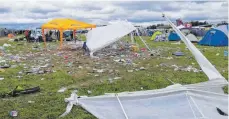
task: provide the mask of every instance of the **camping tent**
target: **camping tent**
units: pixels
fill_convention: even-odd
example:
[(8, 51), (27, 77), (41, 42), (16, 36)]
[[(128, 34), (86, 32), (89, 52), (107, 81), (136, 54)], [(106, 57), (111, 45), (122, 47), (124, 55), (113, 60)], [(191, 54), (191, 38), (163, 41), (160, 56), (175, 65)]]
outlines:
[(5, 36), (5, 30), (0, 28), (0, 37)]
[(62, 47), (63, 37), (63, 31), (66, 30), (73, 30), (74, 32), (73, 31), (74, 34), (73, 35), (75, 36), (75, 30), (87, 28), (93, 28), (97, 27), (95, 25), (86, 23), (81, 21), (65, 18), (56, 18), (58, 19), (54, 19), (42, 25), (42, 32), (44, 41), (45, 41), (44, 32), (45, 29), (55, 29), (60, 31), (60, 48)]
[(163, 89), (155, 90), (142, 91), (132, 92), (126, 92), (115, 94), (108, 94), (100, 96), (90, 97), (79, 97), (73, 92), (70, 97), (64, 100), (69, 103), (65, 111), (61, 116), (67, 115), (71, 110), (74, 105), (79, 105), (95, 116), (100, 119), (165, 119), (227, 119), (228, 105), (228, 95), (222, 94), (222, 87), (228, 84), (228, 83), (225, 79), (194, 45), (182, 34), (180, 30), (174, 26), (170, 20), (169, 22), (176, 31), (182, 39), (182, 40), (195, 57), (198, 63), (204, 72), (208, 77), (209, 81), (204, 82), (196, 84), (185, 85), (175, 84), (167, 87)]
[(216, 46), (228, 46), (228, 26), (226, 25), (222, 25), (220, 26), (219, 26), (215, 28), (210, 29), (205, 35), (199, 43), (201, 45)]
[(161, 31), (157, 31), (155, 32), (154, 32), (150, 40), (155, 40), (155, 39), (157, 36), (162, 34), (162, 32)]
[(195, 41), (195, 43), (199, 41), (196, 37), (196, 36), (192, 34), (188, 34), (186, 37), (192, 42), (194, 43)]
[(171, 41), (179, 41), (180, 39), (180, 38), (176, 33), (172, 32), (171, 31), (168, 37), (168, 40)]

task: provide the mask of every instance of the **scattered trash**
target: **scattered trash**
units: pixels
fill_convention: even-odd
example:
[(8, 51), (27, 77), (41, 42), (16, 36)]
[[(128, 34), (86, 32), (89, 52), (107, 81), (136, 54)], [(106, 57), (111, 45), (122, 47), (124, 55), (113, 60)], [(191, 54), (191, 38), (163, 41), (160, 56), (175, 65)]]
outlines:
[(66, 91), (68, 89), (66, 87), (62, 87), (62, 88), (57, 91), (57, 92), (61, 93)]
[(132, 73), (134, 71), (132, 70), (127, 70), (127, 72)]
[(44, 80), (44, 78), (41, 78), (41, 80)]
[(0, 68), (10, 68), (10, 65), (9, 64), (5, 64), (2, 66), (0, 66)]
[(172, 55), (179, 56), (184, 56), (184, 53), (182, 52), (175, 52), (173, 53), (172, 54)]
[(90, 94), (93, 92), (89, 90), (87, 91), (89, 95)]
[(227, 57), (228, 57), (228, 51), (226, 49), (224, 52), (224, 56)]
[(104, 71), (104, 69), (98, 69), (97, 72), (99, 73), (103, 73)]
[(170, 60), (174, 58), (172, 57), (167, 57), (166, 59)]
[(114, 79), (110, 78), (107, 80), (111, 83), (113, 83), (113, 80)]
[(140, 66), (140, 70), (145, 70), (147, 68), (141, 67)]
[(10, 111), (9, 115), (12, 117), (17, 117), (18, 116), (18, 112), (14, 110), (12, 111)]
[(28, 103), (35, 103), (35, 101), (30, 101), (29, 99)]
[(83, 67), (81, 66), (77, 67), (80, 69), (83, 69)]
[(4, 80), (4, 78), (0, 78), (0, 82), (2, 80)]
[(3, 46), (4, 47), (11, 47), (11, 44), (4, 43)]
[(10, 39), (7, 41), (12, 42), (14, 41), (14, 39)]
[(219, 56), (221, 54), (217, 53), (216, 56)]
[(114, 80), (122, 79), (121, 78), (121, 77), (115, 77)]

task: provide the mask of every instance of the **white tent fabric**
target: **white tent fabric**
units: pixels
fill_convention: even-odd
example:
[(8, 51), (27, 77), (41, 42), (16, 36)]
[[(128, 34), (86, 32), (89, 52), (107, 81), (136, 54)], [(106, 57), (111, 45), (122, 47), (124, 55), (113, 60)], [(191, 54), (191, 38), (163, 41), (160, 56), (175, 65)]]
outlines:
[(196, 36), (192, 34), (188, 34), (186, 37), (192, 42), (198, 42), (199, 41), (196, 37)]
[(86, 44), (90, 51), (93, 52), (97, 51), (115, 42), (121, 38), (122, 37), (128, 34), (134, 30), (136, 30), (136, 29), (131, 23), (123, 21), (120, 21), (113, 24), (107, 26), (101, 27), (99, 27), (88, 32), (87, 36), (87, 40)]
[(228, 26), (226, 25), (221, 25), (219, 26), (215, 28), (213, 28), (221, 31), (228, 37), (228, 32), (229, 34), (228, 30)]
[(109, 94), (100, 96), (79, 98), (74, 92), (69, 99), (68, 97), (65, 101), (70, 102), (67, 108), (68, 112), (64, 113), (62, 116), (64, 116), (69, 113), (73, 105), (79, 105), (95, 116), (100, 119), (227, 119), (227, 116), (221, 115), (217, 110), (217, 108), (226, 113), (228, 112), (227, 102), (228, 96), (223, 94), (219, 94), (206, 91), (196, 90), (189, 89), (182, 86), (181, 87), (163, 88), (165, 89), (143, 91), (131, 92), (125, 92), (117, 94)]
[(130, 33), (131, 39), (131, 43), (134, 44), (135, 42), (133, 37), (133, 33)]

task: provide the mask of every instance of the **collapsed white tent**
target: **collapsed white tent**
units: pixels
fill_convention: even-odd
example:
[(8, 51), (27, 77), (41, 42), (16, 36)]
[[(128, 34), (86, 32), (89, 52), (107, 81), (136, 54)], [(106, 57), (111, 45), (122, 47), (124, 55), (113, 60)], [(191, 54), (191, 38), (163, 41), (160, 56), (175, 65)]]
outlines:
[(119, 21), (119, 22), (108, 25), (103, 27), (99, 27), (88, 32), (87, 36), (87, 40), (86, 44), (89, 49), (91, 53), (92, 55), (92, 53), (101, 49), (107, 46), (108, 46), (113, 43), (120, 39), (122, 37), (130, 33), (136, 29), (131, 23), (123, 21)]
[(186, 37), (192, 42), (199, 42), (199, 41), (196, 37), (196, 36), (192, 34), (188, 34)]
[(92, 56), (94, 52), (95, 52), (105, 47), (110, 45), (115, 42), (119, 40), (123, 37), (135, 30), (141, 41), (142, 41), (149, 51), (151, 51), (151, 50), (145, 42), (139, 35), (138, 30), (130, 23), (126, 21), (120, 21), (113, 23), (113, 24), (102, 27), (99, 27), (88, 32), (87, 36), (87, 40), (86, 44), (90, 51), (90, 55)]
[(209, 81), (196, 84), (185, 85), (183, 86), (179, 84), (171, 85), (166, 88), (157, 90), (140, 91), (134, 92), (126, 92), (115, 94), (108, 94), (100, 96), (90, 97), (83, 97), (79, 98), (73, 91), (70, 98), (66, 98), (65, 101), (68, 102), (68, 105), (65, 113), (60, 116), (64, 116), (70, 112), (73, 105), (79, 105), (99, 119), (227, 119), (228, 117), (226, 113), (228, 112), (228, 95), (222, 94), (222, 87), (228, 84), (228, 82), (221, 75), (194, 45), (183, 35), (179, 29), (178, 30), (166, 16), (166, 19), (178, 34), (189, 49), (195, 57), (198, 63), (204, 72), (209, 78)]

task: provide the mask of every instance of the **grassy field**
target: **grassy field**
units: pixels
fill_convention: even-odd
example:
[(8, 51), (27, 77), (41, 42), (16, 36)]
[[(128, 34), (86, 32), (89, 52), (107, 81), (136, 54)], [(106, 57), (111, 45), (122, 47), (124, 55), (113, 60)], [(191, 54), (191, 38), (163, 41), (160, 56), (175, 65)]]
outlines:
[[(84, 56), (82, 51), (78, 50), (76, 51), (65, 48), (61, 51), (57, 50), (58, 42), (48, 43), (49, 51), (43, 51), (43, 46), (41, 43), (38, 49), (34, 49), (35, 43), (17, 42), (8, 42), (7, 38), (0, 40), (0, 47), (5, 43), (11, 44), (12, 46), (5, 49), (5, 54), (7, 55), (1, 57), (1, 60), (7, 59), (6, 57), (15, 56), (17, 55), (21, 57), (19, 62), (14, 59), (8, 61), (13, 67), (9, 68), (4, 71), (0, 72), (0, 76), (5, 78), (0, 81), (0, 93), (5, 93), (13, 90), (17, 85), (26, 88), (40, 86), (41, 91), (35, 94), (21, 95), (17, 97), (1, 98), (0, 105), (0, 119), (10, 119), (9, 112), (13, 110), (19, 111), (16, 119), (54, 119), (59, 117), (65, 110), (67, 104), (64, 102), (64, 98), (70, 97), (71, 91), (78, 89), (78, 95), (88, 95), (88, 96), (101, 95), (105, 93), (128, 91), (132, 91), (156, 89), (164, 88), (172, 83), (166, 79), (169, 79), (176, 83), (184, 84), (188, 84), (202, 82), (208, 80), (207, 76), (202, 72), (173, 71), (175, 69), (169, 66), (174, 65), (185, 67), (191, 66), (200, 69), (200, 68), (192, 55), (182, 42), (180, 45), (170, 44), (174, 42), (155, 42), (149, 41), (150, 37), (144, 37), (150, 47), (159, 52), (160, 55), (154, 56), (142, 55), (142, 57), (134, 58), (131, 59), (135, 66), (127, 66), (114, 62), (112, 57), (108, 57), (97, 60), (98, 59), (92, 59), (87, 56)], [(212, 47), (195, 45), (200, 50), (226, 79), (228, 76), (228, 59), (223, 56), (225, 50), (227, 50), (227, 47)], [(70, 114), (62, 119), (94, 119), (95, 117), (80, 107), (74, 106)], [(24, 72), (33, 66), (39, 66), (47, 64), (48, 62), (54, 66), (49, 68), (55, 72), (51, 73), (39, 74), (25, 74)], [(177, 57), (171, 54), (176, 51), (181, 51), (185, 53), (185, 56)], [(106, 70), (102, 73), (93, 72), (93, 68)], [(121, 77), (121, 79), (111, 82), (108, 78)], [(63, 87), (67, 87), (66, 91), (62, 93), (56, 92)], [(147, 68), (144, 70), (134, 71), (142, 67)], [(140, 47), (144, 47), (138, 40)], [(127, 72), (127, 70), (134, 70), (133, 72)], [(127, 56), (130, 54), (121, 54)], [(225, 88), (225, 92), (227, 93), (227, 88)], [(17, 78), (20, 74), (21, 78)], [(92, 92), (88, 94), (88, 90)], [(159, 64), (166, 64), (166, 66), (162, 65)], [(122, 57), (121, 55), (116, 57)]]

